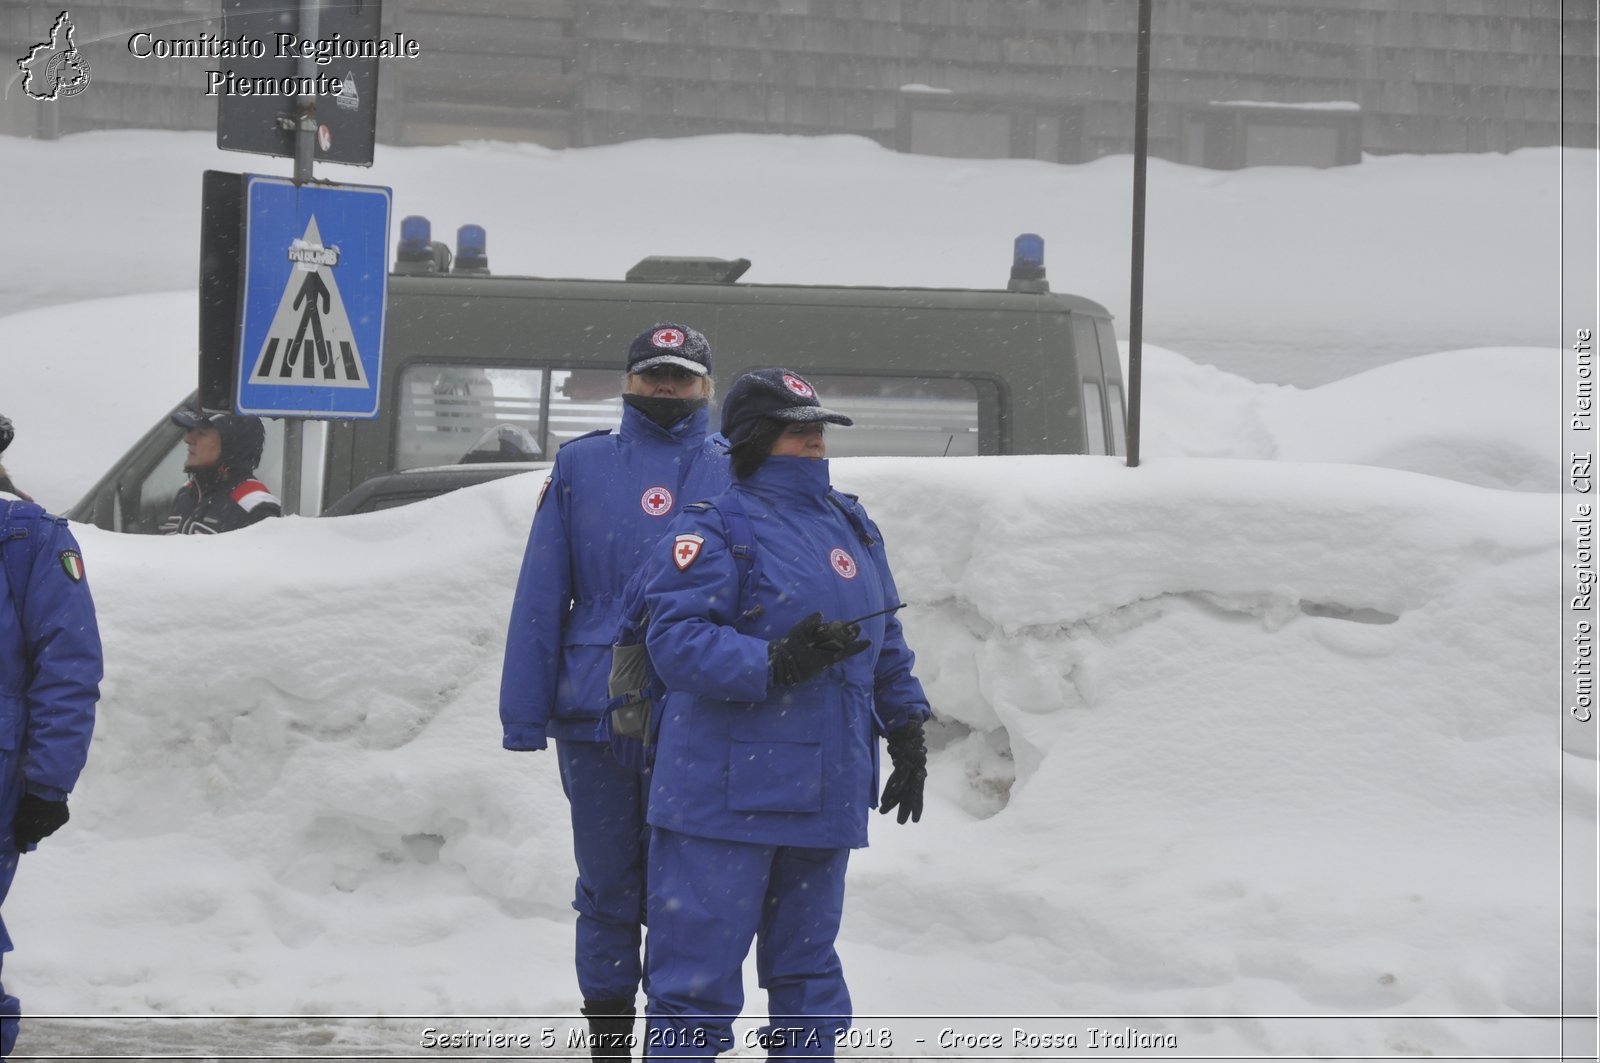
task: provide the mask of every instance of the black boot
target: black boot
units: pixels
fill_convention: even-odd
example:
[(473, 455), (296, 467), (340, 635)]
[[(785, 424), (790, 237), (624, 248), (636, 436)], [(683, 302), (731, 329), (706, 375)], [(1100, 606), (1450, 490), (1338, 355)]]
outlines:
[(632, 1000), (614, 999), (615, 1000), (585, 1001), (580, 1013), (588, 1018), (590, 1035), (589, 1041), (593, 1063), (630, 1063), (635, 1012)]

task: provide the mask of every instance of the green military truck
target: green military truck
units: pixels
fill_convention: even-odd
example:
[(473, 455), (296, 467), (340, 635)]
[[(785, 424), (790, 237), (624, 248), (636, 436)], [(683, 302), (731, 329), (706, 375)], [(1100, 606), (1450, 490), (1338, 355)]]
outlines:
[[(379, 413), (374, 419), (334, 421), (308, 429), (301, 513), (332, 514), (384, 508), (549, 461), (563, 441), (618, 422), (626, 347), (639, 331), (657, 322), (678, 321), (703, 331), (713, 344), (719, 390), (750, 367), (785, 366), (805, 374), (831, 407), (854, 416), (857, 427), (829, 435), (830, 456), (875, 455), (956, 456), (1049, 453), (1124, 454), (1124, 389), (1110, 313), (1094, 300), (1048, 290), (1039, 238), (1019, 236), (1010, 278), (993, 290), (740, 284), (748, 260), (645, 258), (621, 280), (554, 279), (489, 275), (481, 255), (426, 241), (426, 255), (403, 246), (389, 283)], [(154, 533), (183, 477), (182, 429), (162, 419), (67, 514), (110, 530)], [(282, 421), (268, 420), (267, 455), (257, 475), (275, 489), (282, 485)]]

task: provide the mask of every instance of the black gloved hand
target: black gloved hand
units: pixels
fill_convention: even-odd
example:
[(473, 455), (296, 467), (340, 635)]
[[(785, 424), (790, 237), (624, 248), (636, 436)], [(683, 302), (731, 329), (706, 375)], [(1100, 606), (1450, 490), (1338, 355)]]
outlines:
[(823, 623), (820, 611), (809, 615), (797, 623), (781, 638), (768, 642), (769, 663), (775, 686), (792, 686), (810, 679), (829, 666), (865, 650), (871, 645), (870, 641), (858, 639), (859, 629), (857, 625), (839, 621)]
[(15, 846), (20, 851), (28, 849), (52, 834), (69, 820), (68, 803), (64, 800), (49, 800), (32, 793), (24, 793), (19, 802), (12, 827)]
[(898, 823), (903, 824), (909, 819), (919, 823), (923, 808), (924, 786), (927, 775), (927, 755), (922, 721), (914, 720), (886, 737), (886, 745), (894, 768), (881, 793), (879, 807), (880, 814), (886, 814), (898, 806)]

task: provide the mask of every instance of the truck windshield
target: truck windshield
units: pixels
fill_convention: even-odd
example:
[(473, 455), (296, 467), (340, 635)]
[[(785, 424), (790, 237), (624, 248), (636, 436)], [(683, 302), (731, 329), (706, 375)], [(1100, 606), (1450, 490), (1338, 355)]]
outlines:
[[(595, 430), (615, 427), (621, 417), (623, 374), (616, 370), (474, 367), (413, 364), (402, 375), (396, 445), (397, 467), (401, 470), (473, 461), (468, 452), (498, 429), (516, 428), (520, 437), (537, 441), (539, 452), (518, 457), (550, 459), (563, 442)], [(826, 405), (854, 418), (856, 425), (829, 434), (831, 455), (963, 456), (980, 454), (980, 399), (994, 400), (994, 383), (982, 380), (894, 375), (810, 375)]]

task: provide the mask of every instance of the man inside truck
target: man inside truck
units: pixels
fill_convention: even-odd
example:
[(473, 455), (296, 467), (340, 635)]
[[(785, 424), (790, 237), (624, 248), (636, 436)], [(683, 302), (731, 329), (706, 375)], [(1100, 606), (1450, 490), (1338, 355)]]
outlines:
[(282, 514), (281, 502), (253, 474), (262, 457), (266, 430), (258, 417), (228, 413), (209, 413), (199, 410), (181, 410), (171, 415), (172, 421), (188, 430), (183, 440), (188, 448), (184, 468), (190, 479), (174, 495), (171, 511), (159, 529), (162, 534), (216, 534), (236, 530)]

